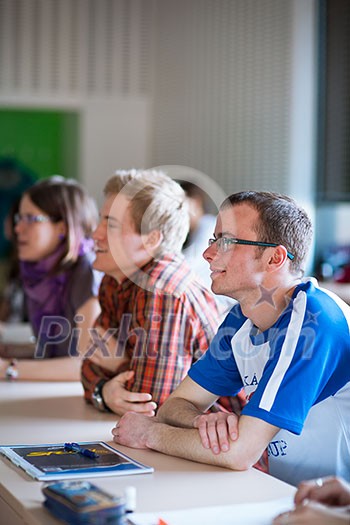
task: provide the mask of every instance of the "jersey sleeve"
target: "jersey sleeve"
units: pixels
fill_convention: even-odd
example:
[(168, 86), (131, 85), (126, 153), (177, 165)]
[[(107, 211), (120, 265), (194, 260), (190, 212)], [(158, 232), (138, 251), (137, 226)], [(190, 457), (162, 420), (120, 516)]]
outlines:
[(238, 327), (230, 325), (231, 311), (218, 330), (207, 351), (196, 363), (194, 363), (188, 373), (189, 377), (203, 388), (212, 393), (219, 396), (234, 396), (242, 389), (243, 383), (234, 359), (231, 344), (231, 340)]

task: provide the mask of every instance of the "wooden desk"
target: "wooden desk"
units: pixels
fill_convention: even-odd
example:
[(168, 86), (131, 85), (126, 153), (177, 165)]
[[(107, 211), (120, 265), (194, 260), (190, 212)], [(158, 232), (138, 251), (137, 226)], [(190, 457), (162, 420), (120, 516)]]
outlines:
[[(122, 493), (125, 487), (129, 485), (135, 486), (137, 491), (137, 512), (156, 511), (237, 503), (265, 501), (293, 495), (295, 488), (253, 469), (243, 472), (232, 472), (228, 470), (170, 457), (156, 452), (118, 447), (122, 451), (136, 459), (155, 468), (155, 473), (122, 477), (96, 478), (95, 483), (112, 493)], [(42, 383), (8, 382), (0, 381), (0, 444), (25, 444), (99, 440), (111, 442), (111, 431), (117, 416), (98, 412), (92, 407), (85, 404), (82, 395), (82, 386), (78, 383)], [(42, 506), (43, 498), (41, 492), (42, 483), (32, 479), (23, 471), (15, 467), (8, 460), (1, 458), (0, 463), (0, 522), (7, 525), (27, 524), (32, 525), (55, 525), (59, 523)]]

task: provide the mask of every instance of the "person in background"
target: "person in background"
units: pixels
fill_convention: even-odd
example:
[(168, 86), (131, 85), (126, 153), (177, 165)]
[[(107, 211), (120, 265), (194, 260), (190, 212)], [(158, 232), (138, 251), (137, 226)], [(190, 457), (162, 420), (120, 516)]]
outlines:
[[(156, 418), (146, 418), (134, 413), (124, 415), (112, 432), (116, 443), (139, 448), (148, 448), (184, 458), (237, 470), (250, 468), (266, 450), (269, 474), (296, 486), (302, 479), (338, 474), (350, 482), (350, 425), (350, 340), (349, 335), (350, 307), (338, 298), (319, 287), (313, 279), (302, 279), (308, 251), (312, 238), (312, 224), (306, 213), (289, 197), (273, 193), (252, 191), (233, 194), (221, 204), (214, 235), (204, 255), (211, 267), (212, 291), (232, 297), (238, 301), (221, 325), (207, 352), (190, 369), (188, 375), (159, 410)], [(244, 386), (247, 402), (240, 416), (222, 413), (208, 415), (207, 410), (221, 396), (234, 395)]]
[[(89, 339), (88, 328), (92, 326), (100, 311), (97, 296), (100, 276), (92, 270), (92, 261), (94, 257), (94, 244), (91, 238), (91, 234), (97, 222), (97, 210), (94, 201), (76, 181), (57, 176), (53, 176), (37, 183), (25, 191), (20, 201), (19, 210), (15, 217), (15, 230), (21, 278), (26, 300), (29, 318), (36, 340), (33, 350), (34, 359), (0, 359), (0, 378), (10, 378), (28, 380), (79, 380), (81, 362), (78, 356), (81, 348), (85, 348)], [(21, 348), (11, 344), (6, 350), (6, 355), (13, 357), (21, 354)]]
[(208, 198), (205, 192), (197, 185), (188, 181), (179, 181), (180, 186), (182, 187), (186, 194), (189, 207), (190, 219), (190, 226), (188, 234), (183, 247), (183, 253), (187, 261), (200, 280), (209, 288), (211, 287), (210, 271), (207, 264), (202, 255), (207, 246), (208, 239), (212, 236), (215, 228), (216, 220), (216, 216), (209, 213), (208, 206)]
[[(5, 237), (11, 244), (12, 248), (8, 257), (9, 263), (4, 287), (0, 296), (0, 323), (24, 323), (28, 321), (23, 289), (20, 276), (19, 264), (16, 239), (14, 218), (18, 211), (20, 198), (13, 205), (4, 223), (4, 231)], [(0, 325), (0, 334), (1, 332), (1, 324)]]
[[(217, 217), (209, 212), (209, 200), (206, 192), (193, 182), (182, 180), (178, 182), (186, 194), (189, 207), (190, 219), (190, 225), (189, 232), (184, 244), (182, 252), (186, 260), (198, 279), (209, 289), (211, 289), (211, 280), (209, 267), (203, 256), (203, 252), (207, 249), (208, 239), (212, 237), (215, 227)], [(215, 299), (222, 318), (225, 316), (236, 302), (232, 299), (222, 295), (215, 295)]]
[(350, 523), (350, 484), (341, 478), (331, 477), (326, 478), (319, 478), (315, 480), (302, 482), (299, 486), (294, 499), (296, 506), (294, 510), (287, 512), (281, 514), (275, 518), (272, 525), (345, 525)]
[(16, 158), (9, 156), (2, 156), (0, 159), (0, 321), (13, 322), (19, 322), (25, 319), (25, 309), (23, 303), (23, 294), (18, 284), (18, 263), (16, 249), (14, 241), (13, 221), (13, 217), (23, 192), (35, 183), (37, 176), (29, 167), (24, 165)]
[(96, 259), (93, 266), (106, 274), (102, 281), (99, 294), (101, 313), (96, 323), (95, 329), (100, 337), (98, 345), (86, 353), (91, 355), (82, 362), (82, 381), (85, 392), (85, 399), (100, 411), (111, 411), (119, 415), (131, 410), (152, 417), (156, 409), (169, 395), (185, 376), (191, 364), (207, 348), (219, 322), (218, 311), (212, 294), (197, 281), (181, 254), (181, 249), (189, 229), (189, 215), (185, 193), (177, 183), (158, 170), (132, 170), (119, 172), (107, 182), (104, 190), (105, 200), (100, 213), (100, 222), (93, 236), (96, 244)]
[(12, 241), (6, 233), (5, 223), (11, 212), (12, 208), (17, 204), (23, 192), (35, 183), (37, 176), (31, 169), (24, 165), (18, 160), (10, 156), (2, 156), (0, 159), (0, 260), (8, 255), (12, 248)]

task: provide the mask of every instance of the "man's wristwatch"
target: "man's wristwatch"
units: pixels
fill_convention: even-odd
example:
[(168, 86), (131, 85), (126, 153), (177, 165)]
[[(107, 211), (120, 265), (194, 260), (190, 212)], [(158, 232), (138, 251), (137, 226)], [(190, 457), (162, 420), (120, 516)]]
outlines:
[(105, 404), (102, 393), (102, 389), (107, 380), (103, 379), (99, 381), (95, 387), (91, 397), (92, 404), (100, 411), (105, 412), (111, 412), (111, 411), (107, 405)]

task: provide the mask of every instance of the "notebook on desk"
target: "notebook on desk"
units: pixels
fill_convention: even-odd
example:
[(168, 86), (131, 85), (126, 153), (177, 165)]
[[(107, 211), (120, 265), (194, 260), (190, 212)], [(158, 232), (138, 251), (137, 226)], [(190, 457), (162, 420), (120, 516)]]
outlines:
[(0, 447), (0, 453), (35, 479), (42, 481), (76, 478), (87, 478), (149, 473), (153, 472), (154, 468), (141, 464), (103, 442), (80, 442), (76, 444), (85, 451), (90, 451), (90, 454), (82, 454), (73, 449), (67, 449), (66, 443), (29, 445), (10, 445)]

